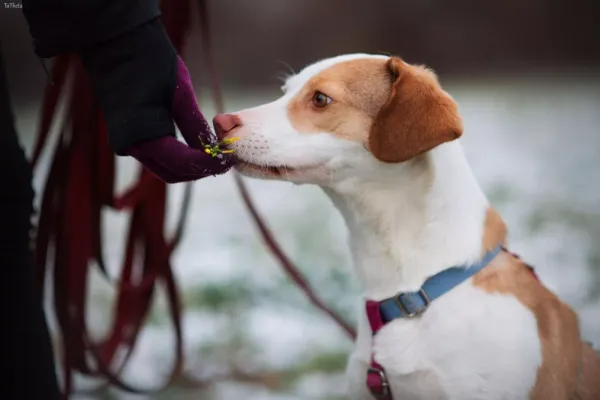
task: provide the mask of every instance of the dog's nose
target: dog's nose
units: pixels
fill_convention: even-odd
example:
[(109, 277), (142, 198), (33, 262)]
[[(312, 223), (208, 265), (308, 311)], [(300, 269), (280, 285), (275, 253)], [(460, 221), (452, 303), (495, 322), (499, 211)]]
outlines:
[(220, 140), (224, 139), (227, 135), (227, 134), (237, 127), (242, 126), (241, 121), (238, 116), (231, 114), (217, 114), (213, 119), (213, 125), (217, 135)]

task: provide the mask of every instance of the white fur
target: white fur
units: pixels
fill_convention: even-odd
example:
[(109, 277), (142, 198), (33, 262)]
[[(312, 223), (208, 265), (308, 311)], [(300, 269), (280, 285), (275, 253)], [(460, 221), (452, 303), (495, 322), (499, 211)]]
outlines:
[[(349, 238), (355, 268), (364, 288), (356, 349), (348, 362), (349, 393), (353, 399), (372, 399), (365, 385), (366, 372), (372, 350), (390, 379), (395, 400), (476, 399), (526, 399), (535, 382), (537, 369), (541, 362), (541, 349), (534, 315), (513, 297), (490, 294), (476, 288), (468, 281), (436, 300), (422, 316), (414, 320), (398, 319), (385, 326), (373, 340), (364, 310), (364, 298), (380, 300), (400, 292), (417, 290), (427, 277), (448, 267), (473, 262), (480, 257), (484, 223), (488, 202), (475, 180), (458, 140), (435, 148), (424, 157), (399, 164), (387, 164), (378, 161), (360, 144), (340, 139), (326, 132), (305, 134), (295, 131), (288, 119), (286, 107), (289, 101), (311, 77), (338, 62), (365, 57), (386, 57), (356, 54), (324, 60), (309, 66), (286, 82), (284, 96), (271, 103), (236, 113), (243, 123), (238, 132), (243, 139), (234, 148), (241, 159), (253, 164), (291, 168), (289, 172), (277, 178), (299, 183), (313, 183), (321, 186), (344, 217), (350, 233)], [(251, 176), (265, 177), (257, 169), (240, 168)]]

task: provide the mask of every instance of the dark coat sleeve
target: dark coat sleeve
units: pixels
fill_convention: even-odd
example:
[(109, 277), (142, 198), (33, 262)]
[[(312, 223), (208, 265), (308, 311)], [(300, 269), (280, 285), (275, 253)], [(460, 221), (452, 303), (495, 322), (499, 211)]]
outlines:
[(42, 58), (51, 57), (64, 53), (77, 53), (81, 58), (103, 112), (112, 149), (117, 155), (125, 155), (127, 149), (142, 142), (174, 135), (175, 129), (171, 114), (171, 101), (176, 79), (176, 60), (177, 54), (162, 25), (157, 0), (23, 0), (23, 9), (33, 38), (35, 53)]
[(101, 106), (108, 129), (109, 141), (114, 152), (119, 155), (125, 155), (130, 147), (146, 141), (174, 135), (175, 129), (172, 117), (172, 100), (177, 78), (177, 54), (165, 31), (159, 18), (154, 19), (115, 38), (102, 43), (80, 53), (85, 69), (91, 81), (97, 98)]
[(33, 40), (35, 53), (42, 58), (49, 58), (61, 53), (72, 52), (78, 52), (86, 48), (115, 37), (155, 18), (160, 15), (158, 0), (22, 0), (23, 12), (28, 23)]

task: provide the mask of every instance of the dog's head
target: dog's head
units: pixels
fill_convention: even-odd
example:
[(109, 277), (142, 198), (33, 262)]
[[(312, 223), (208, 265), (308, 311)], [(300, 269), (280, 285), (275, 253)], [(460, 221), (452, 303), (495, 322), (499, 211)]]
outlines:
[(462, 133), (462, 125), (456, 104), (448, 94), (442, 90), (434, 73), (424, 67), (410, 65), (396, 57), (356, 54), (327, 59), (308, 66), (298, 74), (290, 77), (282, 88), (284, 95), (274, 102), (230, 114), (219, 115), (214, 118), (215, 131), (222, 137), (240, 137), (233, 147), (240, 161), (238, 168), (243, 174), (263, 178), (287, 180), (298, 183), (313, 183), (325, 186), (357, 176), (369, 178), (379, 177), (393, 165), (409, 161), (441, 144), (459, 138)]

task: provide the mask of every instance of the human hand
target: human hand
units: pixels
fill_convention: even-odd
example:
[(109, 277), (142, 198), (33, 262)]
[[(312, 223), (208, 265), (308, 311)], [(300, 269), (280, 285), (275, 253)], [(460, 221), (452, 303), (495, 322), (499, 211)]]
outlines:
[[(205, 153), (203, 144), (214, 145), (219, 141), (198, 107), (188, 70), (169, 40), (158, 18), (118, 37), (81, 52), (83, 64), (93, 85), (107, 124), (110, 144), (117, 155), (131, 155), (163, 181), (170, 183), (190, 181), (227, 172), (235, 162), (234, 154), (221, 154), (213, 155)], [(175, 138), (173, 121), (178, 127), (187, 145)]]
[(140, 143), (125, 150), (166, 183), (173, 183), (200, 179), (210, 175), (215, 175), (227, 172), (234, 165), (234, 157), (231, 153), (207, 154), (203, 145), (215, 146), (218, 142), (218, 138), (211, 130), (206, 120), (198, 107), (189, 73), (182, 59), (178, 55), (177, 60), (177, 79), (172, 101), (171, 114), (182, 135), (188, 146), (173, 137), (168, 136)]

